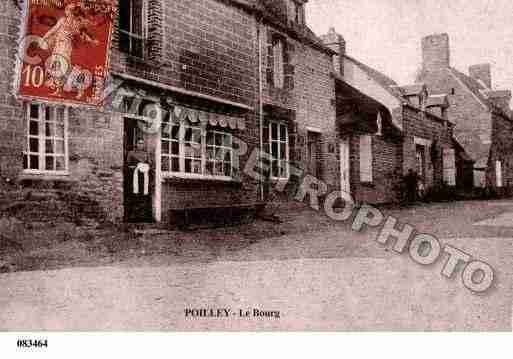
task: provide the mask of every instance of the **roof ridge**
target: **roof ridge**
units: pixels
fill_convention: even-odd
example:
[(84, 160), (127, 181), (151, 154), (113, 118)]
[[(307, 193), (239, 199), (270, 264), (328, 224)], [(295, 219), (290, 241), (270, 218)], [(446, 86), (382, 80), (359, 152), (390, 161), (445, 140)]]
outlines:
[(371, 77), (388, 92), (399, 100), (404, 101), (404, 97), (399, 85), (398, 85), (396, 81), (391, 78), (387, 75), (358, 60), (351, 56), (344, 54), (344, 57), (355, 63), (359, 67)]
[[(488, 109), (488, 110), (492, 110), (492, 106), (486, 97), (480, 91), (482, 86), (475, 79), (459, 70), (453, 67), (448, 67), (448, 69), (466, 88), (470, 92), (476, 97), (478, 101), (482, 103), (482, 105)], [(478, 85), (479, 86), (474, 86), (474, 83)]]

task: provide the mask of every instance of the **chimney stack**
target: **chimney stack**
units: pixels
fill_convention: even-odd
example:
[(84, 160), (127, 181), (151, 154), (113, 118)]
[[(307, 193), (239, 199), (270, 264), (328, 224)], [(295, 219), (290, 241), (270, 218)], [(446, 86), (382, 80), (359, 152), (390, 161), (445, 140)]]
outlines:
[(493, 88), (492, 87), (491, 66), (490, 64), (478, 64), (469, 67), (469, 76), (477, 80), (481, 80), (486, 86), (489, 89)]
[(344, 39), (341, 35), (337, 33), (333, 26), (326, 35), (321, 36), (321, 40), (323, 41), (324, 45), (337, 53), (333, 58), (334, 67), (336, 72), (337, 73), (342, 76), (344, 75), (344, 62), (343, 57), (346, 53), (346, 43)]
[(448, 34), (444, 33), (445, 34), (436, 34), (425, 37), (422, 40), (422, 48), (423, 70), (428, 72), (433, 71), (437, 71), (446, 68), (450, 68), (450, 49), (449, 38)]

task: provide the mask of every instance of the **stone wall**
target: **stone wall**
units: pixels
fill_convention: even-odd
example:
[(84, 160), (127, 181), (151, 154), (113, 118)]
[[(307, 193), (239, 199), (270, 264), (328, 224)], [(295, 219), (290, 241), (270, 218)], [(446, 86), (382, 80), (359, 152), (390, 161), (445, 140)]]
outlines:
[(335, 92), (335, 81), (331, 74), (334, 70), (333, 65), (332, 55), (301, 42), (283, 33), (271, 26), (265, 26), (263, 32), (262, 51), (264, 55), (262, 61), (264, 71), (269, 68), (269, 60), (268, 55), (271, 35), (278, 34), (286, 39), (287, 63), (285, 74), (288, 78), (283, 89), (277, 88), (267, 77), (263, 84), (264, 89), (263, 103), (291, 111), (294, 115), (289, 126), (289, 137), (293, 137), (290, 154), (293, 165), (303, 170), (307, 170), (307, 133), (320, 131), (317, 160), (319, 161), (319, 179), (326, 183), (330, 188), (340, 188), (339, 144), (339, 133), (336, 123)]
[[(152, 56), (142, 61), (118, 51), (118, 31), (114, 30), (111, 57), (112, 75), (123, 74), (154, 81), (159, 84), (243, 104), (250, 108), (255, 106), (257, 98), (256, 26), (253, 16), (241, 9), (216, 0), (195, 1), (179, 0), (151, 1), (149, 12), (149, 32), (148, 51)], [(23, 104), (11, 95), (18, 35), (18, 29), (21, 11), (16, 8), (13, 1), (2, 1), (0, 7), (0, 64), (4, 70), (0, 75), (0, 176), (2, 181), (8, 180), (19, 183), (24, 191), (36, 194), (51, 191), (54, 199), (77, 198), (96, 205), (96, 217), (100, 220), (117, 222), (123, 220), (123, 142), (124, 130), (123, 117), (113, 113), (87, 109), (70, 108), (69, 114), (69, 175), (64, 177), (41, 175), (24, 176), (22, 153), (26, 145), (26, 122), (23, 110)], [(208, 182), (188, 184), (180, 183), (165, 187), (163, 195), (170, 202), (163, 206), (175, 206), (190, 198), (199, 203), (205, 201), (231, 203), (236, 198), (240, 200), (254, 200), (257, 192), (257, 185), (252, 181), (245, 181), (243, 185), (222, 185), (213, 186)], [(235, 134), (252, 149), (258, 144), (258, 127), (253, 110), (239, 111), (232, 108), (226, 111), (236, 111), (247, 117), (246, 130)], [(167, 94), (160, 89), (132, 81), (130, 86), (170, 96), (175, 102), (187, 107), (195, 107), (194, 96), (176, 96), (169, 90)], [(242, 159), (242, 166), (249, 155), (245, 154)]]
[[(242, 9), (217, 0), (192, 1), (188, 0), (155, 0), (150, 10), (153, 17), (150, 21), (148, 32), (151, 48), (147, 58), (142, 60), (119, 51), (119, 38), (116, 25), (112, 45), (112, 71), (124, 73), (191, 91), (253, 106), (256, 101), (257, 78), (256, 73), (257, 66), (256, 45), (256, 21), (253, 16)], [(163, 27), (158, 31), (159, 26)]]
[(372, 147), (373, 155), (373, 183), (360, 183), (360, 160), (359, 135), (352, 135), (350, 152), (351, 162), (351, 186), (353, 195), (356, 201), (367, 203), (389, 203), (398, 201), (403, 196), (400, 192), (403, 187), (403, 176), (411, 169), (416, 170), (416, 154), (415, 137), (431, 142), (438, 150), (432, 153), (431, 147), (426, 147), (425, 157), (426, 163), (426, 189), (443, 183), (443, 155), (442, 148), (453, 148), (452, 135), (452, 126), (444, 123), (442, 119), (412, 106), (403, 106), (402, 114), (403, 130), (400, 134), (397, 130), (392, 131), (390, 127), (384, 127), (383, 135), (373, 135)]

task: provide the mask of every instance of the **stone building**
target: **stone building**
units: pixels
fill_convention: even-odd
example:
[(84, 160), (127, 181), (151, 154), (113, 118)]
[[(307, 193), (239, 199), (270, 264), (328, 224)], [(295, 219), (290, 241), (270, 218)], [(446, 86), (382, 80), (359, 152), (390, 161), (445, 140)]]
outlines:
[[(110, 52), (109, 84), (115, 90), (100, 109), (22, 100), (14, 96), (12, 86), (22, 10), (12, 1), (1, 2), (0, 40), (3, 50), (0, 56), (2, 65), (0, 105), (0, 178), (18, 191), (20, 201), (30, 197), (57, 202), (60, 209), (80, 202), (78, 210), (103, 222), (142, 221), (173, 222), (184, 209), (198, 209), (197, 219), (211, 217), (203, 210), (251, 206), (263, 199), (263, 180), (246, 175), (244, 168), (255, 149), (269, 153), (270, 180), (288, 182), (290, 177), (300, 178), (307, 173), (314, 174), (334, 187), (338, 186), (340, 172), (329, 161), (337, 161), (335, 117), (335, 85), (331, 74), (333, 51), (324, 46), (305, 24), (304, 0), (222, 0), (189, 1), (185, 0), (123, 0), (116, 15)], [(149, 218), (134, 218), (131, 198), (133, 177), (127, 160), (141, 140), (153, 166), (149, 174), (149, 200), (145, 205)], [(155, 129), (147, 109), (162, 112), (162, 123)]]
[(332, 29), (323, 38), (324, 42), (338, 54), (334, 58), (335, 70), (337, 115), (338, 129), (342, 135), (341, 142), (341, 170), (343, 175), (342, 188), (360, 202), (375, 203), (395, 202), (404, 194), (403, 177), (410, 169), (416, 171), (426, 191), (433, 187), (445, 185), (456, 186), (457, 167), (464, 155), (453, 138), (453, 124), (446, 118), (449, 104), (446, 95), (429, 95), (425, 85), (399, 86), (394, 80), (346, 54), (346, 45), (343, 38)]
[(308, 27), (305, 21), (305, 1), (281, 0), (283, 1), (262, 1), (262, 20), (259, 24), (263, 74), (262, 88), (263, 126), (263, 142), (267, 152), (282, 162), (271, 165), (271, 180), (288, 182), (283, 199), (287, 202), (305, 176), (309, 174), (333, 189), (340, 187), (340, 172), (338, 168), (338, 135), (335, 112), (335, 86), (332, 75), (333, 70), (332, 57), (335, 53), (323, 44)]
[(513, 164), (511, 155), (513, 148), (512, 136), (513, 126), (510, 107), (511, 91), (498, 91), (493, 88), (490, 64), (481, 64), (470, 66), (468, 75), (461, 72), (451, 66), (451, 57), (449, 39), (448, 34), (438, 34), (428, 36), (422, 39), (422, 68), (416, 81), (426, 84), (430, 92), (437, 94), (441, 93), (448, 94), (450, 105), (447, 114), (449, 120), (455, 124), (455, 136), (468, 154), (473, 163), (462, 172), (461, 186), (468, 188), (477, 187), (485, 187), (500, 188), (510, 186), (513, 180)]

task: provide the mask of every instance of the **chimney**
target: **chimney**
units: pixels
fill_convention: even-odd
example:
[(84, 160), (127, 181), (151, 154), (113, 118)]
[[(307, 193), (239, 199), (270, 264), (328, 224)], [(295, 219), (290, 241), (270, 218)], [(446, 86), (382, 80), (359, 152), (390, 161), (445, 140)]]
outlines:
[(477, 80), (481, 80), (486, 86), (489, 89), (493, 88), (492, 87), (491, 69), (491, 65), (489, 64), (478, 64), (469, 67), (469, 76)]
[(510, 104), (512, 98), (512, 94), (511, 91), (507, 90), (501, 90), (499, 91), (487, 91), (485, 92), (492, 104), (502, 110), (509, 116), (511, 115), (511, 111)]
[(449, 38), (448, 34), (444, 33), (445, 34), (436, 34), (425, 37), (422, 40), (422, 48), (423, 70), (428, 72), (431, 71), (437, 71), (441, 69), (450, 67), (450, 51)]
[(343, 37), (335, 31), (333, 27), (329, 29), (328, 34), (321, 36), (321, 40), (323, 41), (324, 45), (337, 53), (333, 58), (334, 68), (335, 68), (335, 72), (342, 76), (344, 75), (344, 64), (343, 57), (346, 52), (346, 43)]

